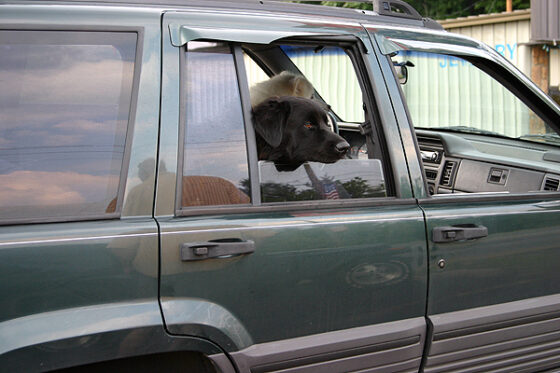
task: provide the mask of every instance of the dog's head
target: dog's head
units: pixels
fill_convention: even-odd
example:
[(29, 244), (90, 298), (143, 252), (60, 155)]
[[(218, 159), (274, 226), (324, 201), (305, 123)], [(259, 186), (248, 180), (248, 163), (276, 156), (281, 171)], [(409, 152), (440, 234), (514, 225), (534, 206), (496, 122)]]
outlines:
[(324, 163), (333, 163), (344, 157), (350, 146), (343, 138), (332, 131), (327, 124), (327, 113), (319, 104), (309, 99), (297, 97), (279, 97), (268, 99), (253, 109), (253, 117), (257, 138), (257, 144), (259, 155), (259, 160), (267, 160), (274, 161), (276, 168), (280, 171), (293, 171), (306, 161), (314, 161)]

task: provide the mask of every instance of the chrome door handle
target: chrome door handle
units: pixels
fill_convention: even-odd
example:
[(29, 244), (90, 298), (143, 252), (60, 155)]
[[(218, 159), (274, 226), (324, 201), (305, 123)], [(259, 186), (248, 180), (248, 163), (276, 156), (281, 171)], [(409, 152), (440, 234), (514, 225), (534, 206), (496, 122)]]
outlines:
[(465, 225), (442, 226), (433, 228), (432, 233), (432, 241), (436, 243), (441, 243), (457, 241), (461, 241), (475, 239), (484, 237), (488, 236), (488, 231), (487, 227), (483, 226), (479, 226), (472, 224), (463, 224)]
[(253, 253), (255, 250), (254, 245), (254, 241), (250, 240), (245, 241), (237, 240), (216, 240), (216, 241), (185, 243), (181, 245), (181, 261), (195, 261), (213, 258), (224, 258)]

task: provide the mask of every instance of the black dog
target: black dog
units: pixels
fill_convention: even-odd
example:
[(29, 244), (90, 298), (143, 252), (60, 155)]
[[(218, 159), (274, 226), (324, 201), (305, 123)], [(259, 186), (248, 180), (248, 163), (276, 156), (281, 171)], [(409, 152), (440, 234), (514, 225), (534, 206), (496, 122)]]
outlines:
[(285, 96), (281, 97), (270, 98), (257, 106), (253, 109), (253, 120), (256, 132), (258, 156), (259, 160), (269, 160), (274, 162), (278, 171), (293, 171), (306, 161), (314, 161), (324, 163), (333, 163), (344, 157), (350, 146), (343, 138), (332, 131), (327, 124), (327, 114), (319, 104), (307, 98)]

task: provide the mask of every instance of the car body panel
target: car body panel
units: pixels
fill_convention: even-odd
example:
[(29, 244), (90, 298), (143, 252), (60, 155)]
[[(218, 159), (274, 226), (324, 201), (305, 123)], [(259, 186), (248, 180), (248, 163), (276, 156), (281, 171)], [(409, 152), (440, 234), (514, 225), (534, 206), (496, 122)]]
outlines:
[[(88, 341), (95, 335), (126, 329), (127, 322), (133, 327), (161, 325), (161, 318), (157, 310), (157, 231), (152, 219), (132, 219), (128, 221), (79, 222), (0, 227), (0, 266), (3, 279), (0, 286), (2, 309), (2, 321), (0, 325), (0, 339), (2, 343), (3, 358), (9, 359), (4, 366), (18, 367), (22, 362), (31, 370), (39, 370), (41, 359), (25, 359), (21, 362), (10, 358), (11, 354), (28, 346), (54, 345), (68, 339)], [(62, 362), (74, 353), (69, 349), (53, 350)], [(118, 352), (106, 350), (105, 359), (113, 356)]]
[[(202, 302), (196, 307), (196, 299), (206, 299), (228, 310), (232, 315), (225, 313), (231, 340), (257, 343), (413, 317), (424, 310), (422, 276), (424, 261), (421, 215), (409, 211), (409, 206), (362, 209), (358, 211), (341, 211), (331, 214), (282, 213), (256, 214), (249, 219), (209, 217), (204, 225), (201, 218), (181, 218), (168, 223), (161, 221), (163, 249), (162, 254), (162, 306), (167, 327), (174, 334), (182, 334), (200, 324), (195, 313), (186, 311), (194, 308), (208, 309)], [(249, 256), (228, 258), (197, 262), (181, 262), (180, 248), (184, 242), (202, 242), (226, 238), (252, 239), (257, 251)], [(392, 221), (407, 220), (406, 237), (402, 242), (399, 234), (392, 230)], [(345, 293), (345, 302), (352, 302), (357, 305), (348, 311), (337, 299), (339, 292)], [(409, 301), (401, 305), (394, 300), (404, 291)], [(188, 307), (174, 299), (186, 297), (194, 299)], [(229, 345), (222, 348), (232, 351), (247, 347), (247, 345)], [(357, 234), (375, 237), (374, 242), (357, 239)], [(279, 321), (271, 326), (267, 321), (270, 316)], [(239, 338), (239, 334), (248, 334), (250, 338)], [(234, 299), (230, 298), (231, 293), (240, 294)], [(414, 244), (402, 245), (405, 240)], [(239, 331), (239, 323), (244, 328)], [(382, 231), (383, 235), (373, 233)]]
[(163, 327), (158, 301), (99, 305), (49, 312), (0, 323), (0, 331), (3, 341), (11, 341), (3, 345), (10, 351), (2, 351), (0, 355), (1, 371), (19, 371), (32, 372), (47, 371), (99, 362), (177, 351), (192, 351), (214, 356), (217, 360), (224, 355), (221, 349), (207, 340), (189, 337), (173, 337), (168, 335)]
[[(435, 227), (443, 225), (471, 224), (488, 227), (488, 237), (460, 242), (430, 243), (431, 295), (428, 308), (428, 314), (436, 314), (560, 293), (558, 265), (560, 258), (558, 225), (560, 221), (559, 205), (538, 199), (498, 202), (494, 201), (460, 203), (460, 199), (452, 202), (445, 197), (440, 199), (441, 203), (422, 204), (427, 216), (429, 235)], [(445, 269), (438, 268), (437, 264), (442, 259), (446, 261)]]

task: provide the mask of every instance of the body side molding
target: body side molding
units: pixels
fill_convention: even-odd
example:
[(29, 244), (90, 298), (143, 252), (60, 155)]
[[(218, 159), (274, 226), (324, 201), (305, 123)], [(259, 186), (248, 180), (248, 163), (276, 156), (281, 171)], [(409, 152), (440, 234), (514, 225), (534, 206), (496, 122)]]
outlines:
[(547, 296), (437, 315), (429, 316), (430, 320), (433, 324), (433, 336), (428, 351), (424, 372), (465, 371), (476, 369), (510, 372), (519, 369), (528, 369), (532, 371), (554, 367), (560, 365), (560, 295)]
[(367, 369), (368, 372), (376, 372), (390, 368), (395, 371), (418, 371), (421, 360), (426, 332), (426, 322), (424, 318), (415, 318), (405, 320), (314, 335), (267, 343), (257, 344), (240, 351), (231, 354), (240, 373), (262, 373), (280, 370), (284, 372), (305, 372), (354, 371)]

